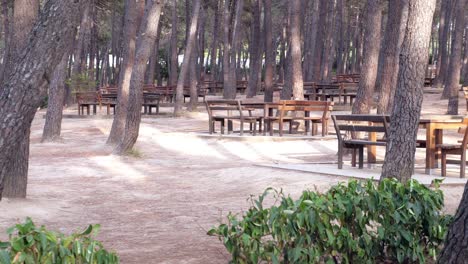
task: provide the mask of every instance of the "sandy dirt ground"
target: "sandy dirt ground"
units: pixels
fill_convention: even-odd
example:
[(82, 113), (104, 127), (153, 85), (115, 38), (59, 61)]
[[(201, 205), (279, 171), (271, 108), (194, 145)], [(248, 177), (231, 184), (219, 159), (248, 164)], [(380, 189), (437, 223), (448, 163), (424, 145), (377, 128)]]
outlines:
[[(271, 141), (267, 140), (236, 140), (199, 136), (207, 130), (207, 116), (203, 111), (178, 119), (166, 117), (143, 119), (139, 139), (137, 143), (137, 157), (119, 157), (112, 155), (112, 148), (105, 144), (112, 119), (64, 119), (62, 129), (63, 140), (59, 143), (40, 143), (44, 111), (37, 114), (32, 127), (28, 198), (24, 200), (4, 199), (0, 204), (0, 239), (5, 239), (5, 229), (30, 215), (38, 224), (67, 233), (74, 231), (91, 223), (99, 223), (103, 226), (99, 237), (107, 247), (117, 252), (123, 263), (228, 263), (229, 256), (217, 238), (206, 236), (207, 230), (219, 223), (229, 211), (240, 213), (249, 207), (248, 196), (261, 194), (267, 187), (282, 188), (285, 193), (296, 197), (305, 189), (325, 190), (336, 183), (348, 180), (347, 178), (327, 176), (260, 167), (259, 164), (282, 162), (325, 162), (336, 161), (336, 139), (310, 141), (298, 140)], [(446, 211), (454, 214), (463, 192), (463, 186), (443, 187), (446, 197)], [(423, 112), (438, 114), (445, 112), (446, 102), (438, 100), (439, 95), (426, 95)], [(460, 108), (464, 115), (465, 103), (460, 102)], [(76, 109), (68, 109), (67, 113), (76, 113)]]

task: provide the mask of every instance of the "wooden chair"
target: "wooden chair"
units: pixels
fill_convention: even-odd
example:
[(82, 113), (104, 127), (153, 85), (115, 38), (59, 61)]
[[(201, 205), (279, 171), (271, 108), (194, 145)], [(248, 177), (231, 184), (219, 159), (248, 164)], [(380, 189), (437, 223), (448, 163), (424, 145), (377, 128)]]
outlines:
[(98, 92), (90, 91), (92, 92), (78, 92), (76, 93), (76, 97), (78, 108), (78, 115), (84, 115), (84, 109), (88, 110), (87, 111), (87, 115), (90, 115), (90, 109), (92, 106), (93, 110), (93, 114), (96, 115), (97, 113), (97, 107), (101, 102), (100, 97)]
[[(460, 164), (460, 178), (465, 178), (466, 157), (466, 153), (468, 141), (468, 130), (466, 126), (465, 127), (461, 127), (458, 131), (459, 134), (463, 134), (463, 139), (458, 142), (462, 144), (441, 144), (436, 146), (441, 149), (441, 159), (442, 165), (441, 172), (442, 176), (446, 176), (447, 174), (446, 170), (447, 164)], [(459, 155), (461, 160), (447, 160), (447, 155)], [(464, 124), (468, 124), (468, 118), (464, 118)]]
[[(262, 117), (252, 115), (252, 110), (248, 109), (244, 109), (240, 100), (207, 100), (205, 103), (206, 107), (209, 117), (209, 131), (212, 135), (215, 131), (215, 126), (216, 122), (219, 122), (221, 127), (221, 133), (224, 134), (225, 126), (227, 123), (228, 127), (228, 133), (233, 131), (233, 121), (237, 119), (240, 123), (240, 135), (242, 136), (244, 132), (244, 123), (249, 123), (251, 132), (256, 136), (257, 127), (257, 123), (259, 123), (259, 127), (261, 128)], [(247, 115), (243, 112), (248, 112)]]
[[(373, 139), (370, 134), (382, 133), (384, 134), (383, 138), (387, 138), (388, 124), (388, 116), (370, 115), (332, 115), (332, 120), (333, 120), (338, 140), (338, 168), (342, 170), (343, 162), (344, 149), (352, 149), (352, 166), (356, 167), (356, 152), (359, 151), (359, 169), (363, 168), (364, 152), (364, 147), (373, 146), (386, 146), (386, 140), (381, 140)], [(361, 132), (367, 132), (367, 137), (368, 138), (361, 138), (362, 134), (366, 134)], [(344, 121), (342, 123), (337, 121)]]

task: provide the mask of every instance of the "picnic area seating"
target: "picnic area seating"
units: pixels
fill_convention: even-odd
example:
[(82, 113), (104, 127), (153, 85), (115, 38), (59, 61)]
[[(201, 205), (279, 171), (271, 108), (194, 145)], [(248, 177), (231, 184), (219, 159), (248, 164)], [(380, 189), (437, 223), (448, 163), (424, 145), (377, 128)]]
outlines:
[(284, 123), (289, 123), (289, 133), (292, 134), (293, 123), (299, 121), (304, 121), (305, 125), (305, 132), (306, 136), (310, 129), (312, 135), (316, 135), (318, 124), (322, 123), (322, 136), (328, 135), (328, 123), (334, 103), (333, 102), (315, 101), (285, 100), (283, 100), (276, 104), (267, 105), (267, 108), (276, 108), (278, 113), (276, 114), (266, 109), (264, 119), (265, 127), (264, 136), (266, 133), (267, 126), (270, 134), (273, 135), (273, 123), (279, 123), (279, 135), (283, 136), (284, 131), (283, 130)]
[(335, 83), (359, 83), (360, 79), (360, 74), (338, 74), (331, 80)]
[[(206, 100), (206, 96), (208, 92), (208, 88), (205, 88), (201, 86), (200, 85), (197, 89), (197, 94), (198, 98), (201, 98), (204, 103)], [(190, 88), (188, 87), (186, 88), (184, 88), (184, 92), (183, 95), (184, 99), (184, 103), (186, 103), (186, 98), (190, 98)]]
[(101, 104), (100, 94), (96, 91), (90, 91), (88, 92), (76, 92), (76, 99), (78, 107), (78, 115), (84, 115), (84, 109), (88, 110), (87, 111), (87, 115), (90, 115), (90, 109), (92, 106), (93, 110), (93, 114), (96, 115), (97, 113), (97, 106)]
[(252, 116), (253, 109), (244, 108), (240, 100), (206, 100), (205, 103), (209, 118), (209, 133), (211, 134), (215, 133), (215, 128), (216, 122), (220, 123), (221, 130), (221, 134), (224, 134), (226, 123), (228, 127), (228, 133), (233, 132), (233, 121), (238, 120), (240, 123), (240, 135), (242, 136), (244, 132), (244, 124), (247, 123), (250, 125), (250, 130), (254, 136), (256, 135), (257, 129), (257, 122), (259, 126), (259, 131), (261, 130), (262, 122), (262, 116)]
[(332, 115), (332, 118), (336, 132), (338, 141), (338, 168), (342, 170), (343, 164), (344, 149), (352, 149), (352, 166), (356, 167), (356, 152), (359, 151), (359, 168), (363, 169), (364, 153), (364, 147), (379, 146), (386, 146), (386, 140), (377, 140), (377, 133), (383, 133), (383, 138), (387, 138), (388, 126), (389, 120), (387, 116), (373, 115)]
[[(442, 165), (441, 168), (441, 172), (442, 176), (447, 176), (447, 164), (460, 164), (460, 178), (465, 178), (466, 158), (466, 153), (468, 141), (468, 130), (466, 126), (458, 128), (458, 133), (464, 135), (461, 141), (458, 142), (461, 144), (440, 144), (436, 147), (441, 149), (441, 161)], [(460, 156), (460, 159), (454, 160), (447, 160), (447, 155), (456, 155)], [(463, 119), (464, 124), (468, 124), (468, 118)]]

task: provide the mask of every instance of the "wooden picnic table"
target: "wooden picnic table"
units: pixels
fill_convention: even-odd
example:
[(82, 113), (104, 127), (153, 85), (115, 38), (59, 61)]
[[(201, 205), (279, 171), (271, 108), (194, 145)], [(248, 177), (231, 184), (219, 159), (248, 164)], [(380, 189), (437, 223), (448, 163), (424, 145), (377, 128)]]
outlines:
[(463, 116), (456, 116), (444, 115), (442, 116), (425, 116), (421, 117), (420, 122), (420, 128), (424, 128), (426, 131), (426, 151), (425, 170), (426, 174), (432, 174), (433, 170), (438, 167), (438, 162), (440, 149), (436, 149), (436, 145), (443, 143), (443, 129), (457, 129), (463, 125)]
[[(426, 129), (426, 138), (425, 145), (426, 151), (425, 170), (426, 174), (432, 174), (433, 170), (437, 168), (440, 149), (437, 149), (436, 146), (443, 143), (443, 129), (457, 129), (463, 125), (463, 117), (461, 116), (441, 115), (437, 116), (421, 116), (419, 124), (420, 128)], [(368, 149), (368, 163), (376, 163), (376, 150), (375, 146), (370, 146)], [(369, 133), (369, 140), (373, 141), (377, 140), (376, 139), (375, 133)], [(364, 118), (369, 115), (362, 115)], [(391, 121), (390, 124), (391, 127)]]

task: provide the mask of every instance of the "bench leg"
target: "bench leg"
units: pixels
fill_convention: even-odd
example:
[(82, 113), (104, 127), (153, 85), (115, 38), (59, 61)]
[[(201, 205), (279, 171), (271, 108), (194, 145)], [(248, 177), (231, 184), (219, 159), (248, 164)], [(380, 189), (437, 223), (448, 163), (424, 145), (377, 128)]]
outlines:
[(244, 128), (244, 122), (242, 119), (240, 122), (240, 136), (243, 136)]
[(359, 169), (363, 169), (364, 153), (364, 148), (362, 145), (359, 149)]
[(93, 105), (93, 114), (96, 115), (97, 113), (97, 105)]
[(441, 175), (445, 177), (446, 175), (446, 168), (447, 164), (446, 161), (446, 157), (447, 155), (445, 151), (442, 151), (441, 164)]
[(343, 148), (341, 144), (339, 142), (338, 145), (339, 143), (338, 150), (338, 169), (342, 169), (343, 167)]
[(465, 178), (466, 161), (466, 155), (464, 151), (461, 156), (460, 171), (460, 178)]
[(273, 124), (271, 120), (269, 123), (269, 128), (270, 136), (273, 136)]
[(225, 120), (224, 119), (220, 121), (221, 127), (221, 134), (224, 134), (225, 130)]

